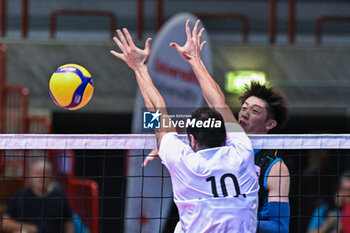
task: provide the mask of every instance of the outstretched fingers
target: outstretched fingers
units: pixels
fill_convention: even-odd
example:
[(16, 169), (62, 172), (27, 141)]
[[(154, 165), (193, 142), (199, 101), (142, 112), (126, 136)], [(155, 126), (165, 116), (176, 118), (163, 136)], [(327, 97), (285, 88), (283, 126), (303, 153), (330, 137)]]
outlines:
[(117, 51), (111, 50), (110, 52), (111, 54), (120, 59), (124, 61), (131, 69), (136, 70), (140, 68), (144, 65), (146, 64), (149, 59), (150, 55), (150, 48), (151, 38), (148, 38), (145, 43), (145, 49), (140, 49), (136, 47), (131, 36), (129, 32), (125, 27), (121, 30), (119, 29), (116, 31), (118, 35), (115, 37), (113, 39), (121, 51), (115, 52)]
[(200, 41), (202, 35), (205, 30), (206, 29), (202, 28), (201, 29), (197, 36), (197, 40)]
[(123, 58), (123, 54), (117, 52), (113, 50), (111, 50), (110, 53), (116, 57), (120, 59), (125, 60)]
[(113, 39), (116, 44), (122, 52), (123, 53), (119, 53), (113, 50), (110, 51), (110, 53), (118, 58), (123, 59), (121, 60), (125, 60), (123, 58), (123, 54), (125, 49), (124, 45), (121, 43), (117, 37), (113, 37)]
[(149, 62), (148, 61), (150, 56), (150, 46), (152, 39), (150, 38), (148, 38), (145, 43), (145, 47), (144, 51), (146, 55), (145, 61), (144, 62), (145, 64)]
[(113, 37), (114, 42), (115, 42), (121, 51), (124, 51), (125, 49), (124, 45), (123, 45), (117, 37)]
[(191, 34), (190, 25), (190, 21), (188, 18), (186, 21), (186, 31), (187, 41), (191, 40)]
[(177, 50), (179, 50), (180, 46), (176, 43), (175, 42), (171, 42), (170, 45), (172, 47), (176, 49)]
[(206, 41), (203, 41), (200, 46), (200, 51), (202, 51), (202, 49), (206, 43)]
[(125, 48), (129, 47), (129, 45), (126, 40), (124, 36), (124, 35), (120, 29), (119, 30), (118, 28), (117, 33), (119, 37), (121, 42)]
[(192, 31), (192, 37), (195, 38), (197, 37), (197, 33), (200, 21), (201, 20), (197, 20), (194, 27)]
[(159, 156), (159, 151), (157, 149), (153, 149), (144, 160), (142, 164), (142, 167), (146, 167), (149, 162), (152, 161)]
[(184, 57), (184, 47), (182, 47), (176, 43), (174, 42), (170, 43), (170, 46), (174, 48), (186, 61), (187, 59), (185, 55)]
[(128, 43), (130, 47), (136, 47), (131, 36), (129, 32), (126, 28), (123, 28), (123, 31), (125, 35), (127, 42)]
[(150, 46), (152, 39), (153, 38), (148, 38), (145, 43), (145, 51), (149, 52), (148, 51), (150, 50)]
[(141, 166), (144, 167), (146, 167), (149, 162), (154, 160), (156, 157), (154, 156), (147, 156), (144, 160)]

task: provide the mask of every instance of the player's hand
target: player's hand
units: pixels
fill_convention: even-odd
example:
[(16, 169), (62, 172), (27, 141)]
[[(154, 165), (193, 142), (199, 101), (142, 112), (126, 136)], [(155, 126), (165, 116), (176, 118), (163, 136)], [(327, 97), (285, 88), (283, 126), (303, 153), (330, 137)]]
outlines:
[(189, 25), (190, 21), (188, 19), (186, 22), (186, 32), (187, 40), (184, 46), (179, 46), (178, 44), (174, 42), (170, 43), (170, 46), (176, 49), (179, 54), (181, 55), (184, 60), (191, 63), (192, 62), (200, 59), (200, 54), (204, 45), (205, 45), (206, 41), (200, 42), (201, 38), (202, 35), (205, 29), (203, 28), (200, 29), (199, 33), (197, 33), (198, 31), (200, 20), (197, 20), (197, 21), (191, 33), (190, 27)]
[(158, 154), (158, 149), (153, 149), (144, 160), (142, 164), (142, 167), (146, 167), (149, 162), (154, 160), (155, 158), (159, 157)]
[(119, 37), (119, 40), (117, 37), (113, 37), (114, 41), (121, 51), (121, 53), (119, 53), (113, 50), (110, 51), (113, 55), (127, 63), (127, 64), (131, 69), (136, 70), (144, 65), (148, 62), (150, 55), (150, 48), (151, 38), (148, 38), (145, 43), (145, 49), (142, 50), (135, 46), (135, 45), (129, 32), (126, 28), (125, 29), (124, 27), (123, 32), (119, 29), (116, 31)]

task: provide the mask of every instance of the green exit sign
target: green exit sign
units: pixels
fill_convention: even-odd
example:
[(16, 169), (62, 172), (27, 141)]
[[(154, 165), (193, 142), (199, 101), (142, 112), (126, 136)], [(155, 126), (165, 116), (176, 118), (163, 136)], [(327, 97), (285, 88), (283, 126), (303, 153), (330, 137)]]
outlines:
[(245, 88), (246, 85), (250, 85), (251, 81), (255, 81), (261, 83), (259, 84), (264, 84), (266, 81), (266, 77), (264, 72), (254, 71), (234, 71), (226, 73), (225, 80), (225, 90), (228, 92), (236, 93), (240, 93), (244, 92)]

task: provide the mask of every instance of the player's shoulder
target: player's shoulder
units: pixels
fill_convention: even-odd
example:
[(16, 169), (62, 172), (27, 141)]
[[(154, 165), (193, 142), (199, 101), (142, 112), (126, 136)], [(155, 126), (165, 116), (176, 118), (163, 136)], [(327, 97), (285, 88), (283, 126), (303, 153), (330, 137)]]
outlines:
[(237, 123), (233, 122), (225, 122), (225, 126), (227, 134), (228, 133), (245, 133), (243, 128)]
[(256, 149), (255, 151), (254, 149), (255, 155), (255, 159), (258, 164), (258, 162), (263, 163), (270, 163), (274, 161), (274, 160), (278, 158), (277, 155), (277, 150), (273, 149)]
[(160, 143), (160, 147), (165, 146), (163, 145), (169, 146), (169, 144), (174, 143), (180, 142), (184, 142), (185, 140), (184, 136), (185, 135), (181, 136), (176, 132), (169, 132), (167, 133), (163, 136), (161, 141)]
[(167, 132), (169, 133), (165, 133), (162, 139), (162, 141), (165, 140), (176, 140), (179, 136), (177, 132)]
[(162, 161), (166, 166), (175, 165), (177, 166), (183, 157), (191, 153), (193, 153), (193, 151), (189, 145), (187, 140), (187, 136), (185, 135), (180, 135), (175, 132), (170, 132), (166, 134), (165, 134), (162, 139), (160, 143), (159, 150), (159, 156)]
[(270, 170), (268, 169), (272, 167), (271, 166), (277, 158), (277, 150), (269, 149), (263, 149), (259, 150), (254, 150), (255, 154), (255, 165), (259, 166), (261, 170), (262, 173), (265, 174), (265, 171)]
[(225, 122), (225, 126), (227, 135), (226, 145), (234, 145), (238, 143), (241, 144), (251, 147), (252, 146), (251, 142), (249, 138), (243, 129), (239, 124), (231, 122)]
[(287, 166), (281, 158), (277, 158), (279, 159), (274, 160), (273, 165), (272, 163), (271, 168), (269, 174), (270, 175), (279, 175), (288, 176), (289, 174), (289, 170)]
[(178, 133), (174, 132), (168, 132), (170, 133), (166, 133), (162, 138), (161, 143), (160, 141), (159, 152), (160, 154), (165, 152), (168, 153), (170, 152), (168, 151), (172, 151), (172, 149), (177, 150), (188, 145), (186, 135), (179, 135)]

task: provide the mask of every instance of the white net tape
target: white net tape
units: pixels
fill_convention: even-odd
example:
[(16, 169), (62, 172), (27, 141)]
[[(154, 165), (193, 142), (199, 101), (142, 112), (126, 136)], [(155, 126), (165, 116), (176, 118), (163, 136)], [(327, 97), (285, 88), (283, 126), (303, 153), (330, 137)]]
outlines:
[[(109, 134), (0, 134), (0, 149), (152, 149), (156, 148), (156, 140), (155, 135), (145, 134), (121, 134), (117, 135)], [(318, 135), (304, 134), (277, 135), (249, 135), (254, 148), (265, 149), (340, 149), (350, 149), (350, 134), (322, 134)], [(182, 137), (185, 142), (187, 140), (187, 136), (183, 135)]]
[[(2, 180), (26, 179), (25, 172), (28, 156), (42, 157), (47, 156), (55, 168), (56, 173), (53, 177), (59, 181), (62, 177), (72, 179), (89, 180), (98, 184), (98, 202), (100, 209), (92, 213), (86, 213), (85, 219), (92, 223), (91, 219), (97, 220), (98, 229), (90, 232), (116, 232), (116, 228), (123, 232), (172, 232), (178, 220), (177, 211), (172, 214), (172, 193), (170, 176), (160, 160), (155, 160), (145, 167), (140, 167), (150, 149), (154, 149), (157, 145), (155, 134), (0, 134), (0, 161), (3, 167)], [(337, 185), (341, 179), (341, 174), (349, 169), (350, 159), (350, 134), (296, 134), (280, 135), (249, 135), (255, 149), (274, 149), (273, 154), (278, 151), (277, 156), (283, 159), (289, 170), (290, 176), (290, 185), (289, 198), (291, 209), (290, 232), (305, 232), (312, 218), (319, 219), (318, 214), (313, 213), (319, 203), (325, 200), (334, 200), (334, 191), (333, 186)], [(187, 135), (181, 135), (182, 140), (187, 141)], [(340, 214), (336, 217), (339, 223), (341, 219)], [(82, 197), (91, 200), (90, 195)], [(81, 209), (90, 209), (90, 207), (85, 207)], [(6, 200), (7, 196), (0, 197)]]

